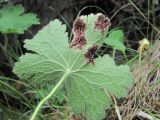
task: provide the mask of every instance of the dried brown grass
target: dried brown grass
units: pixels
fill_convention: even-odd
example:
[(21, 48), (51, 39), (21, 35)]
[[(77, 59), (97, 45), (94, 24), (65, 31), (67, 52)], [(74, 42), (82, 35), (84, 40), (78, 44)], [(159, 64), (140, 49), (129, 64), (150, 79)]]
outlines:
[(132, 120), (136, 118), (139, 111), (142, 111), (150, 115), (154, 118), (158, 120), (160, 119), (160, 70), (158, 67), (158, 61), (160, 64), (160, 41), (158, 40), (157, 40), (154, 45), (150, 47), (150, 48), (147, 52), (143, 54), (143, 57), (140, 64), (140, 68), (137, 60), (132, 67), (132, 73), (134, 81), (134, 85), (130, 92), (129, 91), (128, 98), (122, 103), (121, 104), (121, 108), (120, 106), (122, 118), (124, 120)]

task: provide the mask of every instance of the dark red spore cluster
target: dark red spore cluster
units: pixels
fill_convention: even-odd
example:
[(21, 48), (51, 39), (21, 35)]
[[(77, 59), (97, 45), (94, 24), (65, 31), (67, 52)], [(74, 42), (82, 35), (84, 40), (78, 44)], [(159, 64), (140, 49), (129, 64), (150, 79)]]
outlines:
[(84, 35), (84, 33), (86, 29), (86, 25), (82, 19), (79, 18), (74, 22), (73, 27), (73, 33), (76, 35)]
[(74, 37), (70, 45), (71, 48), (77, 48), (82, 49), (82, 47), (86, 44), (86, 40), (84, 36), (74, 36)]
[(109, 18), (106, 18), (105, 15), (100, 14), (97, 19), (96, 23), (95, 24), (95, 29), (101, 30), (103, 33), (111, 24)]
[(97, 45), (93, 45), (93, 46), (88, 49), (88, 50), (84, 55), (87, 61), (87, 63), (91, 63), (94, 64), (94, 56), (97, 50), (98, 50), (98, 46)]
[(70, 45), (70, 47), (82, 49), (82, 47), (86, 44), (86, 40), (85, 35), (86, 25), (82, 19), (78, 18), (77, 21), (76, 19), (73, 25), (73, 30), (74, 36), (72, 41)]

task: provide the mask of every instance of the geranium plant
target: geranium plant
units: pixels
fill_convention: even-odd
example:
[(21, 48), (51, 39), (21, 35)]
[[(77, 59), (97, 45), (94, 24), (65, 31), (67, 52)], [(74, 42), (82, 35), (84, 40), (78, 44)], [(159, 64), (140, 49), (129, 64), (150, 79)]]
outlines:
[[(23, 80), (28, 80), (30, 84), (37, 86), (37, 89), (41, 84), (41, 90), (47, 90), (47, 88), (49, 93), (45, 92), (46, 96), (44, 96), (36, 108), (30, 119), (31, 120), (35, 120), (36, 116), (43, 105), (51, 98), (51, 99), (57, 96), (57, 98), (62, 100), (63, 96), (67, 103), (67, 104), (75, 115), (85, 114), (87, 120), (100, 120), (105, 117), (105, 110), (110, 107), (111, 99), (111, 95), (119, 98), (123, 97), (127, 95), (128, 91), (132, 84), (131, 74), (128, 65), (123, 65), (117, 66), (114, 61), (109, 55), (105, 55), (102, 57), (98, 56), (96, 59), (94, 56), (96, 52), (102, 45), (106, 39), (108, 31), (110, 25), (110, 21), (107, 17), (99, 13), (95, 15), (93, 14), (86, 16), (81, 16), (74, 21), (73, 28), (73, 39), (71, 43), (68, 43), (69, 39), (66, 30), (66, 25), (64, 25), (58, 20), (51, 21), (50, 23), (37, 33), (32, 40), (25, 40), (25, 44), (24, 46), (27, 50), (32, 51), (25, 54), (21, 56), (19, 60), (15, 65), (13, 71), (16, 74)], [(60, 94), (62, 97), (58, 97)]]

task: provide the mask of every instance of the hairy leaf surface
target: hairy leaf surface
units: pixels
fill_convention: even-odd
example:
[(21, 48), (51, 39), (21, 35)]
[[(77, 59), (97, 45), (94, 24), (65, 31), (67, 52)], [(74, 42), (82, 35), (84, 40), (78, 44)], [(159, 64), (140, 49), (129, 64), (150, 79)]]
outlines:
[[(71, 72), (66, 79), (61, 87), (61, 89), (65, 94), (67, 98), (68, 105), (74, 113), (78, 115), (85, 112), (87, 120), (100, 120), (105, 117), (105, 111), (110, 105), (111, 101), (110, 94), (114, 95), (119, 98), (127, 95), (128, 90), (131, 85), (131, 78), (130, 73), (128, 67), (123, 65), (117, 67), (114, 62), (112, 58), (107, 55), (100, 57), (95, 60), (95, 65), (91, 64), (87, 64), (84, 56), (80, 50), (71, 49), (67, 43), (68, 39), (68, 34), (64, 31), (66, 31), (66, 26), (61, 24), (62, 23), (57, 20), (52, 21), (45, 27), (31, 40), (25, 40), (25, 48), (36, 53), (26, 53), (25, 55), (21, 56), (19, 62), (16, 63), (13, 72), (17, 74), (21, 79), (28, 79), (32, 82), (36, 83), (51, 84), (56, 84), (63, 74), (69, 71)], [(46, 81), (53, 81), (50, 83)]]

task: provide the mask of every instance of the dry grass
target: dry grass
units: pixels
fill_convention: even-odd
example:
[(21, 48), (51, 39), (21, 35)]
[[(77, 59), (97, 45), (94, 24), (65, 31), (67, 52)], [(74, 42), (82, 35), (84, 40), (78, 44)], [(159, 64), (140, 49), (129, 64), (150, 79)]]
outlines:
[[(160, 75), (160, 69), (158, 69), (158, 62), (156, 61), (160, 61), (160, 42), (158, 39), (153, 46), (145, 53), (144, 54), (140, 64), (140, 68), (139, 70), (139, 65), (137, 61), (133, 64), (132, 69), (131, 67), (134, 81), (134, 85), (129, 94), (127, 99), (123, 102), (123, 105), (121, 102), (121, 112), (123, 119), (124, 120), (132, 120), (136, 118), (137, 118), (137, 113), (141, 111), (142, 111), (153, 117), (156, 120), (156, 119), (159, 120), (160, 118)], [(140, 120), (144, 118), (139, 118)]]

